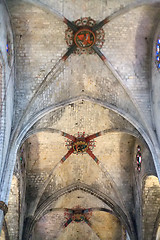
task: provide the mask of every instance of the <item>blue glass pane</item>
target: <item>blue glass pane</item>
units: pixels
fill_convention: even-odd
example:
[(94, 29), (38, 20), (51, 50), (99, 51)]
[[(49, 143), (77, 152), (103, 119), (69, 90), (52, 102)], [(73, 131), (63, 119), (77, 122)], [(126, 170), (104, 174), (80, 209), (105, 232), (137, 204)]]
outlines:
[(6, 50), (8, 53), (8, 43), (6, 46)]
[(159, 70), (160, 66), (160, 39), (157, 40), (156, 51), (156, 61), (157, 67)]

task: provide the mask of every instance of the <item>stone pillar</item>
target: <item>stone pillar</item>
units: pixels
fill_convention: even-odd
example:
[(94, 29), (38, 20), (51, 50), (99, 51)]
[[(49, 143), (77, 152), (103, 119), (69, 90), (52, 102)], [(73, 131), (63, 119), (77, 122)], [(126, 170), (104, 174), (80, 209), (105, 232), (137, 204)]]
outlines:
[[(0, 0), (0, 37), (1, 41), (0, 42), (1, 60), (2, 68), (1, 66), (0, 82), (3, 83), (1, 86), (0, 93), (1, 105), (3, 105), (3, 111), (0, 117), (0, 124), (1, 139), (0, 144), (0, 232), (3, 224), (4, 215), (5, 215), (7, 211), (7, 205), (10, 186), (11, 181), (15, 162), (14, 158), (10, 159), (10, 163), (6, 161), (8, 161), (8, 149), (10, 144), (11, 131), (13, 112), (14, 78), (14, 70), (13, 61), (9, 61), (12, 56), (13, 60), (13, 36), (10, 21), (9, 15), (7, 10), (5, 0)], [(6, 51), (6, 46), (8, 46), (11, 52)], [(4, 60), (5, 64), (2, 64)], [(8, 83), (8, 85), (5, 84)]]
[[(13, 149), (11, 150), (8, 158), (7, 157), (4, 165), (3, 172), (0, 184), (0, 208), (3, 212), (3, 214), (0, 214), (0, 228), (3, 224), (3, 219), (8, 210), (8, 207), (7, 207), (9, 195), (11, 185), (14, 169), (15, 164), (16, 160), (16, 150), (15, 148), (11, 148)], [(12, 154), (13, 153), (15, 154)]]

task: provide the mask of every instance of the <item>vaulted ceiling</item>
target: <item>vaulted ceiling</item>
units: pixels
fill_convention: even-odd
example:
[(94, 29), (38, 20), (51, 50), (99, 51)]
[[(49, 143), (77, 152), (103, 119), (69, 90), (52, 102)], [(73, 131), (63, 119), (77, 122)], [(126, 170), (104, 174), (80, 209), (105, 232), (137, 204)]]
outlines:
[[(145, 1), (140, 3), (130, 0), (112, 1), (96, 0), (88, 1), (84, 0), (46, 1), (13, 1), (6, 1), (10, 14), (14, 36), (16, 79), (15, 77), (14, 133), (18, 140), (21, 136), (17, 154), (17, 160), (11, 190), (9, 202), (9, 210), (6, 216), (7, 231), (4, 225), (4, 232), (10, 234), (10, 239), (37, 240), (50, 240), (55, 239), (62, 240), (89, 239), (100, 240), (140, 239), (151, 240), (156, 234), (157, 226), (150, 224), (157, 221), (160, 203), (160, 188), (152, 155), (149, 148), (150, 138), (155, 137), (155, 133), (152, 128), (152, 102), (150, 98), (151, 83), (150, 74), (151, 65), (152, 37), (160, 10), (159, 2), (153, 1), (146, 5)], [(85, 17), (94, 19), (96, 27), (100, 21), (103, 25), (98, 28), (105, 34), (102, 48), (96, 47), (96, 41), (92, 47), (93, 52), (82, 54), (81, 50), (74, 50), (79, 48), (74, 41), (75, 48), (67, 45), (68, 34), (67, 29), (71, 29), (72, 34), (75, 34), (76, 20), (82, 21)], [(138, 144), (141, 148), (142, 160), (142, 171), (137, 170), (136, 155)], [(154, 209), (149, 221), (146, 214), (148, 207), (151, 208), (151, 201)], [(150, 190), (154, 193), (153, 196), (147, 195)], [(88, 28), (97, 34), (96, 30)], [(14, 215), (15, 221), (10, 219)], [(1, 240), (5, 238), (2, 233)], [(84, 24), (84, 29), (89, 26)]]

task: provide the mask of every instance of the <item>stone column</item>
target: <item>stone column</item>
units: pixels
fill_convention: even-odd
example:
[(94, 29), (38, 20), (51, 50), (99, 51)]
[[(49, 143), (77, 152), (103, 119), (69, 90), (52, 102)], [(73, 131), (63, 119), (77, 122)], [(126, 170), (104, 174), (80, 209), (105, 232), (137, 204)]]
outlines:
[[(0, 116), (0, 123), (3, 122), (3, 124), (0, 124), (0, 131), (2, 135), (0, 140), (0, 149), (3, 151), (0, 151), (0, 168), (1, 166), (0, 173), (0, 232), (2, 227), (3, 223), (4, 216), (8, 210), (7, 206), (8, 202), (9, 191), (12, 178), (13, 171), (14, 169), (15, 159), (10, 159), (10, 162), (8, 161), (9, 151), (8, 149), (11, 143), (10, 143), (12, 120), (13, 113), (13, 109), (14, 77), (14, 66), (12, 60), (10, 64), (9, 58), (12, 57), (13, 60), (13, 36), (11, 27), (10, 20), (5, 0), (0, 0), (0, 45), (1, 56), (5, 64), (2, 64), (2, 72), (0, 81), (3, 80), (3, 84), (1, 87), (0, 97), (1, 101), (0, 104), (3, 105), (4, 109)], [(8, 52), (6, 49), (8, 45)], [(8, 53), (9, 49), (11, 51)]]

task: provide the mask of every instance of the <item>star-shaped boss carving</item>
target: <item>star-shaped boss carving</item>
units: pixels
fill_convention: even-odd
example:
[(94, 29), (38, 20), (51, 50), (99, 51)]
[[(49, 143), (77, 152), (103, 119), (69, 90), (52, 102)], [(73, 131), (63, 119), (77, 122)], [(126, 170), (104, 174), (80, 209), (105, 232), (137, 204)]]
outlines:
[(62, 136), (66, 137), (69, 140), (66, 143), (66, 145), (68, 149), (68, 151), (61, 160), (61, 164), (62, 163), (72, 154), (85, 154), (85, 153), (89, 154), (94, 161), (98, 164), (99, 164), (99, 160), (97, 158), (93, 153), (92, 150), (95, 146), (95, 141), (93, 139), (97, 137), (101, 136), (101, 132), (95, 133), (97, 134), (90, 135), (85, 137), (85, 133), (78, 133), (78, 135), (77, 137), (66, 133), (62, 132)]
[(96, 53), (105, 62), (106, 58), (103, 54), (100, 49), (101, 49), (105, 40), (104, 39), (104, 35), (105, 37), (104, 30), (101, 28), (110, 20), (107, 18), (102, 21), (98, 23), (94, 20), (89, 17), (85, 17), (72, 22), (65, 18), (64, 19), (63, 21), (67, 24), (68, 28), (65, 33), (65, 37), (67, 45), (69, 46), (68, 50), (61, 59), (65, 61), (72, 53), (79, 54), (84, 54), (82, 53), (91, 54)]

